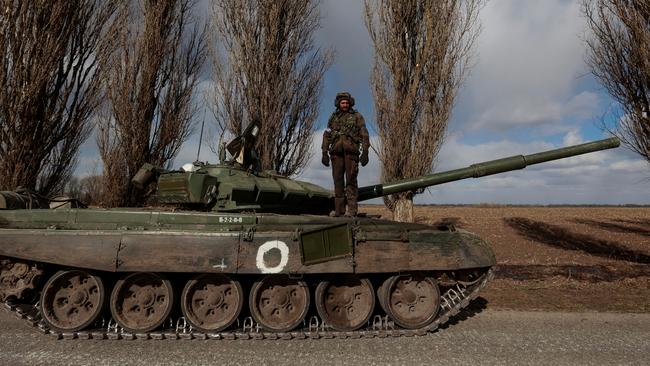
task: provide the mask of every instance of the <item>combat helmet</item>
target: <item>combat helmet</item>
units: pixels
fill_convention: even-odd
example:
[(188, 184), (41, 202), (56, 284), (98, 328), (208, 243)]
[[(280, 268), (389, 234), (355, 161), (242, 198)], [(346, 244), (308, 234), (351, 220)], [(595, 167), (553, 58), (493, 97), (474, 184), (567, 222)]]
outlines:
[(339, 109), (339, 105), (342, 100), (347, 100), (351, 103), (350, 104), (351, 109), (355, 104), (355, 100), (351, 95), (349, 92), (339, 92), (338, 94), (337, 92), (335, 99), (334, 104), (337, 109)]

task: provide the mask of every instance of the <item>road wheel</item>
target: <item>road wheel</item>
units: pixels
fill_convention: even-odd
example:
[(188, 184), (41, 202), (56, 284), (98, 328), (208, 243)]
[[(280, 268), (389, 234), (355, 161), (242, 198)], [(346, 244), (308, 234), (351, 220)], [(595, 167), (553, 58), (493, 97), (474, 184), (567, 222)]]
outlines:
[(101, 314), (105, 300), (105, 291), (101, 278), (82, 270), (67, 270), (58, 272), (49, 279), (45, 285), (41, 294), (40, 301), (43, 320), (53, 329), (65, 332), (72, 332), (81, 330), (93, 324)]
[(152, 273), (132, 273), (118, 280), (111, 294), (110, 305), (112, 315), (115, 320), (124, 330), (134, 333), (142, 333), (151, 331), (161, 326), (170, 314), (173, 306), (173, 289), (171, 283), (158, 274)]
[(303, 281), (292, 279), (282, 275), (275, 276), (266, 276), (263, 280), (255, 282), (251, 290), (249, 299), (249, 303), (251, 314), (261, 327), (269, 331), (282, 332), (290, 331), (302, 323), (308, 311), (310, 302), (310, 293), (307, 284)]
[(400, 326), (407, 329), (415, 329), (423, 327), (431, 323), (435, 318), (438, 312), (440, 305), (440, 292), (437, 283), (433, 278), (420, 274), (406, 274), (408, 275), (393, 276), (387, 279), (382, 286), (378, 294), (382, 306), (388, 315)]
[(201, 274), (187, 282), (181, 296), (181, 309), (186, 320), (195, 328), (205, 332), (216, 332), (221, 331), (229, 327), (237, 318), (241, 311), (244, 300), (243, 291), (239, 282), (232, 280), (229, 276), (218, 274)]
[(347, 276), (333, 280), (320, 282), (316, 290), (316, 304), (318, 312), (323, 321), (334, 329), (341, 331), (350, 331), (358, 329), (367, 323), (373, 312), (375, 303), (374, 291), (371, 282), (367, 279), (354, 276)]

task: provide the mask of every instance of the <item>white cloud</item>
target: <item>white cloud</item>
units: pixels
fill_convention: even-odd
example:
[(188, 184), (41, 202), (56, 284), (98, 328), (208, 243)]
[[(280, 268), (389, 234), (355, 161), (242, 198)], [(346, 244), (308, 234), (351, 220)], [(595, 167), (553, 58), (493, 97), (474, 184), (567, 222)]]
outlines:
[(619, 172), (632, 173), (636, 173), (641, 171), (648, 170), (649, 167), (648, 162), (638, 159), (640, 160), (625, 160), (616, 162), (612, 164), (610, 168), (614, 171)]
[(564, 115), (569, 116), (587, 119), (594, 118), (593, 112), (598, 109), (601, 101), (599, 97), (596, 93), (589, 91), (584, 91), (572, 97), (564, 106)]
[(352, 92), (363, 90), (369, 91), (368, 86), (369, 71), (371, 67), (373, 51), (372, 44), (364, 24), (362, 1), (335, 0), (321, 1), (321, 28), (315, 35), (317, 41), (324, 49), (333, 48), (336, 53), (336, 75), (332, 75), (336, 80), (337, 84), (341, 84), (344, 89), (352, 87)]
[(580, 144), (584, 142), (577, 129), (572, 129), (572, 130), (568, 132), (565, 136), (563, 140), (564, 145), (566, 146)]
[(552, 125), (563, 123), (566, 118), (574, 117), (583, 119), (592, 117), (598, 106), (598, 97), (594, 92), (576, 90), (580, 77), (586, 74), (584, 59), (584, 43), (580, 36), (584, 30), (584, 19), (580, 16), (579, 1), (550, 0), (538, 1), (499, 0), (489, 2), (482, 13), (483, 31), (478, 41), (478, 61), (463, 92), (462, 105), (471, 105), (471, 111), (460, 111), (467, 120), (458, 122), (473, 129), (484, 128), (495, 130), (503, 130), (516, 127), (541, 125), (545, 128), (556, 127)]

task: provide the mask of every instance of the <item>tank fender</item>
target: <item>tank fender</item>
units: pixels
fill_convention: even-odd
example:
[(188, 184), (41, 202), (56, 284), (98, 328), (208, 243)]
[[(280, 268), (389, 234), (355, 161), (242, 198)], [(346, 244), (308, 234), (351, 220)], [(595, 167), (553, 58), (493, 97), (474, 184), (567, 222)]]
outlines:
[(123, 234), (117, 258), (117, 271), (176, 272), (229, 273), (235, 273), (237, 268), (238, 260), (239, 232), (206, 233), (168, 232), (159, 232), (143, 231)]
[(493, 266), (497, 263), (494, 253), (488, 244), (477, 236), (464, 230), (449, 231), (427, 230), (418, 230), (405, 233), (405, 237), (401, 240), (389, 239), (381, 239), (379, 235), (374, 235), (366, 241), (358, 242), (355, 250), (356, 272), (363, 273), (398, 272), (426, 270), (452, 270), (474, 268), (484, 268)]
[(117, 255), (120, 244), (121, 235), (113, 233), (96, 232), (90, 233), (83, 233), (59, 230), (31, 230), (1, 229), (0, 234), (0, 256), (13, 257), (28, 260), (64, 266), (84, 268), (105, 271), (116, 271)]

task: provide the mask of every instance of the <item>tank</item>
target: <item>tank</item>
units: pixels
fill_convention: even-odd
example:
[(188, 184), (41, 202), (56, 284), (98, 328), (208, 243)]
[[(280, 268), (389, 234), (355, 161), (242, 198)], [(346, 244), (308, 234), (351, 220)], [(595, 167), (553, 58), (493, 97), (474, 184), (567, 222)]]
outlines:
[[(333, 192), (320, 186), (260, 171), (252, 147), (259, 129), (254, 124), (225, 148), (234, 157), (227, 162), (222, 151), (220, 164), (195, 163), (173, 172), (145, 164), (133, 181), (141, 187), (157, 183), (157, 200), (164, 206), (157, 208), (119, 209), (82, 208), (74, 200), (48, 208), (48, 200), (28, 191), (0, 193), (0, 299), (14, 312), (44, 332), (63, 338), (158, 339), (169, 338), (258, 339), (421, 335), (436, 329), (469, 305), (491, 278), (497, 259), (487, 242), (473, 233), (448, 225), (437, 226), (389, 221), (370, 216), (332, 217), (328, 215), (333, 209)], [(548, 161), (616, 147), (620, 143), (614, 138), (545, 152), (490, 161), (455, 170), (427, 175), (422, 177), (359, 188), (359, 201), (469, 178), (501, 173)]]

